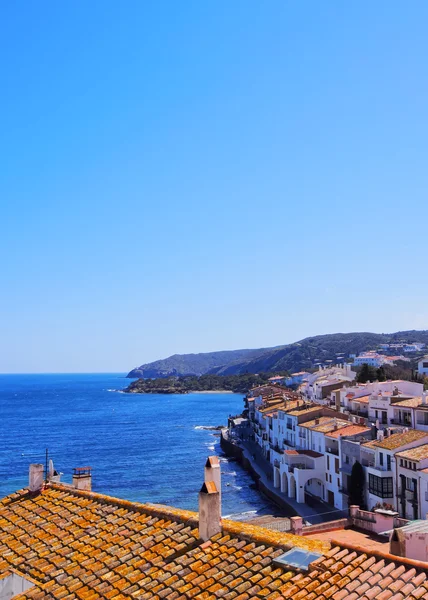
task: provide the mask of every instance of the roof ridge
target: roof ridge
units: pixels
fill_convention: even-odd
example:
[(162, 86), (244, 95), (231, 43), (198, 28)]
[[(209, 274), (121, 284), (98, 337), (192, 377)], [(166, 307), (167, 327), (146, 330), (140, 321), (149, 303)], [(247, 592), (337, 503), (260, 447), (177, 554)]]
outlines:
[(198, 520), (198, 513), (184, 509), (180, 509), (161, 504), (143, 503), (121, 499), (116, 497), (91, 491), (80, 490), (70, 485), (66, 485), (59, 483), (50, 483), (45, 487), (73, 494), (73, 495), (94, 500), (103, 503), (114, 504), (121, 508), (138, 512), (143, 511), (154, 516), (165, 517), (175, 520), (181, 521), (185, 523), (193, 521), (197, 524)]
[[(325, 554), (330, 548), (330, 544), (320, 540), (310, 540), (305, 537), (286, 532), (279, 532), (256, 525), (252, 525), (248, 523), (232, 521), (227, 519), (222, 519), (222, 531), (239, 537), (243, 539), (259, 543), (266, 544), (287, 550), (293, 547), (297, 547), (310, 550), (317, 550)], [(118, 507), (136, 511), (143, 511), (154, 516), (183, 522), (198, 527), (199, 523), (199, 516), (197, 512), (176, 508), (161, 504), (140, 503), (121, 499), (91, 491), (79, 490), (73, 487), (59, 483), (50, 483), (46, 487), (60, 491), (70, 493), (76, 496), (91, 499), (103, 503), (114, 504)]]
[(332, 548), (337, 547), (363, 553), (367, 555), (413, 567), (416, 569), (422, 570), (428, 573), (428, 562), (424, 562), (409, 558), (396, 555), (376, 549), (368, 548), (358, 545), (332, 539), (331, 542)]

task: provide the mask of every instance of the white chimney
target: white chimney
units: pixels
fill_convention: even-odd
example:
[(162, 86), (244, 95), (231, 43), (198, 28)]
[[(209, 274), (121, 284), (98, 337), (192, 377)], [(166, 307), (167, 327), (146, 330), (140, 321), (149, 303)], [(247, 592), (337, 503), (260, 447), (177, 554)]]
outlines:
[(91, 483), (92, 479), (91, 472), (91, 467), (82, 467), (80, 468), (74, 468), (73, 470), (72, 485), (77, 489), (87, 491), (91, 491)]
[(204, 481), (206, 482), (211, 481), (215, 483), (217, 491), (219, 492), (221, 503), (221, 471), (219, 459), (216, 455), (212, 456), (209, 456), (206, 462), (204, 470)]
[(41, 490), (43, 486), (44, 482), (44, 468), (43, 464), (30, 464), (29, 471), (29, 490), (32, 492), (37, 492)]
[(422, 404), (425, 405), (427, 404), (427, 392), (423, 392), (422, 395)]
[[(218, 472), (216, 466), (211, 466), (211, 464), (215, 464), (214, 458), (218, 461), (218, 457), (213, 457), (209, 457), (205, 469), (205, 480), (199, 493), (199, 536), (203, 541), (207, 541), (216, 534), (220, 533), (222, 529), (221, 518), (221, 511), (220, 490), (218, 489), (214, 480), (207, 480), (207, 476), (213, 478), (220, 478), (220, 466), (218, 463)], [(207, 466), (209, 462), (210, 466)]]
[(58, 472), (55, 470), (53, 461), (50, 458), (49, 463), (48, 478), (49, 482), (58, 483), (60, 483), (61, 477), (62, 474)]

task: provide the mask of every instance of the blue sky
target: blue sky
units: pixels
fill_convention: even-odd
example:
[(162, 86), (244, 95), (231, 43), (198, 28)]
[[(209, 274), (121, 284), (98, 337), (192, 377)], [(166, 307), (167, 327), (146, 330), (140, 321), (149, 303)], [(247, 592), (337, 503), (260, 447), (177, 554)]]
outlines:
[(332, 2), (270, 0), (124, 2), (79, 0), (67, 3), (9, 3), (2, 5), (0, 23), (2, 144), (0, 247), (2, 266), (0, 372), (125, 371), (141, 363), (172, 354), (283, 344), (313, 334), (354, 330), (383, 331), (428, 327), (427, 229), (428, 41), (426, 34), (428, 4), (422, 1)]

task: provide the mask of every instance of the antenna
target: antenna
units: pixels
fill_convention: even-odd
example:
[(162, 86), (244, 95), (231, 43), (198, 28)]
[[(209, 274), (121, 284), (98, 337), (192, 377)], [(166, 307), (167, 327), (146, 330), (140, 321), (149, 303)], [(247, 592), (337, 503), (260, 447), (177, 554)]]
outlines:
[(45, 463), (45, 482), (47, 485), (48, 481), (48, 448), (46, 448)]

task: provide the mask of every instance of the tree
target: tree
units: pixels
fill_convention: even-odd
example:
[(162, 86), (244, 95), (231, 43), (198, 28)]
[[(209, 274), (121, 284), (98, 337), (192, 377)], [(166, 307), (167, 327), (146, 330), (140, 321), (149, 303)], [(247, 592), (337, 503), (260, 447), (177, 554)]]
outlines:
[(368, 381), (375, 381), (377, 378), (377, 370), (373, 367), (370, 366), (366, 363), (364, 363), (358, 373), (357, 378), (357, 382), (361, 383), (365, 383)]
[(387, 381), (386, 380), (386, 374), (385, 370), (383, 366), (380, 366), (377, 370), (377, 378), (379, 382)]
[(348, 501), (349, 505), (357, 505), (361, 508), (364, 504), (364, 496), (365, 478), (365, 474), (362, 465), (357, 460), (353, 465), (352, 469), (348, 487), (348, 494), (349, 492)]

